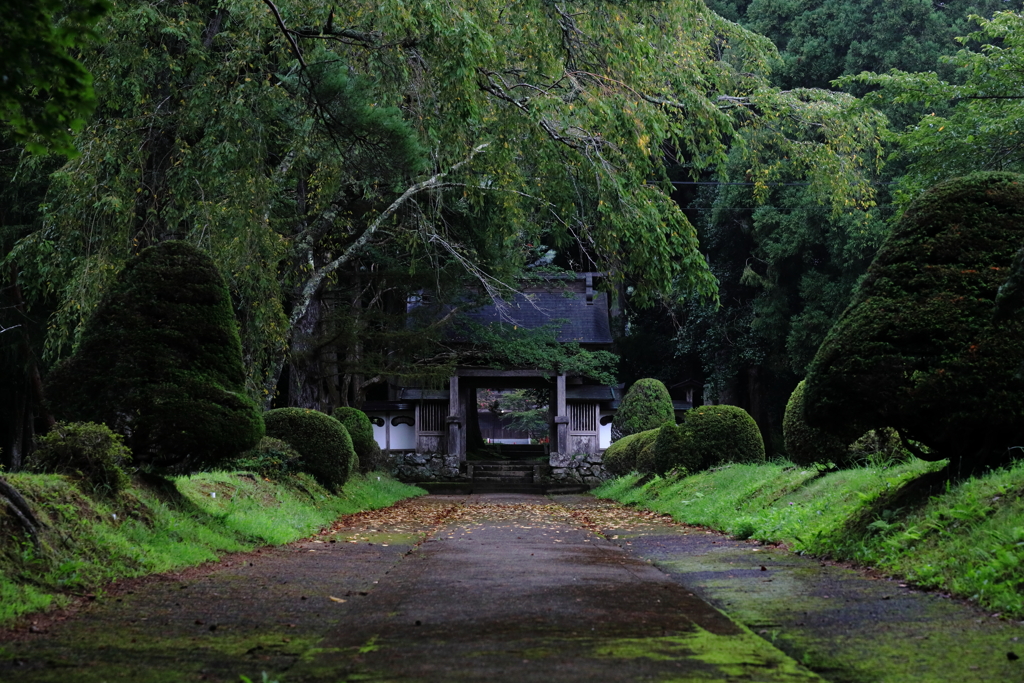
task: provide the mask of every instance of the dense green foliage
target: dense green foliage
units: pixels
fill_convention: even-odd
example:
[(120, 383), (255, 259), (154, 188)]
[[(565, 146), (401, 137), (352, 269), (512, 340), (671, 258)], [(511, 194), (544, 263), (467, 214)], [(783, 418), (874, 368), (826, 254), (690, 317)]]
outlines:
[(675, 422), (672, 400), (665, 385), (657, 379), (643, 378), (634, 383), (623, 398), (613, 418), (612, 426), (613, 438), (618, 438), (658, 428), (667, 422)]
[(624, 436), (611, 444), (603, 453), (603, 463), (611, 474), (620, 475), (635, 471), (646, 473), (664, 474), (671, 471), (692, 473), (730, 462), (762, 462), (765, 458), (764, 442), (756, 424), (747, 412), (737, 406), (716, 405), (698, 407), (687, 411), (678, 426), (673, 421), (663, 422), (662, 426)]
[(125, 436), (137, 463), (191, 469), (209, 467), (255, 445), (264, 434), (259, 408), (245, 393), (241, 349), (229, 296), (222, 275), (209, 256), (183, 241), (168, 241), (142, 251), (120, 274), (88, 322), (75, 353), (47, 376), (47, 393), (59, 418), (104, 423)]
[(762, 462), (765, 458), (764, 442), (758, 426), (746, 411), (736, 406), (724, 405), (705, 405), (688, 410), (679, 426), (683, 442), (680, 448), (687, 452), (687, 458), (700, 463), (696, 469), (705, 469), (729, 462), (750, 463)]
[(881, 74), (862, 74), (841, 80), (846, 87), (870, 85), (879, 89), (865, 100), (873, 106), (912, 105), (927, 107), (926, 113), (896, 137), (900, 156), (908, 170), (899, 180), (899, 199), (904, 205), (935, 183), (973, 171), (986, 170), (1024, 172), (1024, 158), (1020, 141), (1024, 104), (1020, 94), (1024, 79), (1024, 17), (1018, 12), (998, 12), (990, 19), (978, 18), (979, 30), (962, 34), (964, 48), (942, 60), (948, 71), (955, 69), (959, 77), (951, 78), (931, 70), (920, 73), (907, 73), (907, 69)]
[[(713, 299), (716, 285), (698, 248), (695, 229), (673, 198), (665, 152), (687, 159), (674, 170), (690, 178), (721, 165), (735, 136), (749, 139), (737, 154), (760, 190), (786, 171), (811, 179), (815, 196), (838, 208), (870, 199), (864, 172), (876, 163), (879, 117), (854, 110), (854, 98), (823, 92), (783, 92), (771, 87), (763, 74), (774, 51), (769, 42), (710, 12), (697, 0), (568, 2), (474, 0), (445, 3), (351, 2), (341, 11), (320, 0), (281, 0), (278, 17), (263, 3), (223, 6), (202, 0), (188, 3), (118, 3), (97, 27), (103, 49), (82, 49), (80, 60), (96, 76), (98, 107), (90, 126), (74, 137), (83, 154), (52, 175), (43, 212), (46, 229), (32, 230), (7, 256), (30, 303), (52, 305), (45, 343), (46, 358), (59, 358), (75, 345), (85, 321), (135, 248), (182, 237), (210, 253), (225, 273), (239, 318), (250, 395), (305, 406), (359, 405), (367, 390), (395, 372), (452, 361), (443, 346), (394, 353), (440, 335), (414, 334), (398, 320), (406, 295), (429, 286), (464, 290), (467, 278), (498, 297), (538, 255), (552, 252), (560, 268), (607, 271), (641, 303), (684, 294)], [(776, 163), (777, 152), (788, 156), (787, 169)]]
[(104, 425), (89, 423), (57, 423), (50, 432), (38, 439), (38, 445), (26, 466), (32, 471), (66, 475), (83, 480), (93, 492), (109, 495), (117, 494), (128, 486), (130, 479), (126, 469), (131, 463), (131, 452), (123, 443), (122, 435), (114, 433)]
[(303, 471), (302, 458), (301, 454), (286, 442), (280, 439), (264, 436), (255, 447), (240, 454), (227, 464), (232, 470), (247, 471), (253, 471), (265, 477), (276, 479), (286, 475)]
[(386, 464), (383, 459), (381, 449), (374, 438), (372, 425), (366, 414), (357, 409), (349, 407), (339, 407), (333, 413), (333, 417), (343, 424), (350, 435), (357, 457), (360, 471), (365, 472), (382, 470)]
[(665, 424), (658, 431), (658, 435), (653, 447), (654, 462), (649, 471), (662, 474), (674, 471), (692, 473), (700, 470), (703, 463), (701, 453), (698, 449), (692, 448), (684, 425)]
[(931, 448), (928, 458), (964, 459), (970, 468), (1005, 456), (1024, 439), (1024, 378), (1019, 371), (1024, 361), (1024, 348), (1018, 342), (1024, 332), (1024, 312), (1018, 310), (996, 319), (995, 300), (1024, 238), (1024, 176), (1004, 173), (978, 173), (941, 184), (918, 198), (905, 213), (872, 264), (851, 305), (830, 332), (814, 360), (807, 378), (804, 412), (809, 424), (842, 435), (856, 422), (868, 428), (894, 427), (904, 436)]
[[(805, 390), (805, 382), (801, 381), (794, 390), (787, 404), (783, 422), (783, 432), (787, 457), (801, 467), (830, 463), (841, 466), (849, 461), (848, 440), (837, 436), (831, 432), (809, 426), (804, 416)], [(851, 422), (851, 430), (856, 432), (856, 428)]]
[(801, 2), (788, 2), (776, 0), (710, 0), (709, 5), (716, 9), (720, 7), (745, 26), (772, 39), (780, 49), (780, 63), (774, 78), (782, 87), (828, 87), (834, 79), (847, 74), (895, 69), (910, 71), (932, 71), (943, 68), (938, 59), (954, 52), (957, 46), (955, 38), (966, 33), (969, 14), (991, 15), (994, 11), (1007, 8), (1004, 0), (954, 0), (938, 3), (909, 0), (809, 0)]
[(604, 466), (610, 473), (619, 475), (628, 473), (637, 470), (640, 454), (657, 440), (659, 429), (650, 430), (636, 433), (625, 436), (612, 443), (604, 452), (602, 457)]
[(459, 360), (461, 364), (472, 365), (478, 364), (498, 368), (532, 368), (553, 374), (565, 374), (588, 377), (607, 385), (616, 384), (614, 370), (619, 358), (609, 351), (587, 349), (574, 342), (558, 342), (559, 323), (531, 329), (507, 323), (496, 323), (489, 325), (469, 324), (466, 329), (466, 340), (472, 343), (472, 350), (466, 352)]
[[(680, 189), (680, 201), (696, 215), (699, 238), (719, 284), (722, 307), (689, 302), (673, 311), (671, 320), (679, 325), (677, 375), (665, 379), (692, 378), (705, 385), (705, 400), (739, 405), (750, 411), (761, 428), (770, 452), (781, 451), (784, 406), (828, 331), (848, 304), (854, 287), (887, 234), (897, 206), (938, 180), (985, 168), (1006, 169), (1014, 154), (1018, 99), (962, 101), (954, 109), (987, 108), (993, 115), (973, 128), (967, 118), (955, 131), (943, 114), (966, 92), (950, 84), (961, 82), (995, 85), (1012, 97), (1018, 72), (999, 48), (988, 47), (986, 68), (975, 57), (946, 59), (963, 46), (954, 38), (969, 32), (968, 12), (989, 16), (1008, 5), (1000, 0), (955, 0), (950, 2), (819, 0), (796, 2), (769, 0), (711, 0), (709, 7), (774, 40), (781, 54), (770, 77), (778, 86), (795, 89), (830, 86), (832, 79), (846, 76), (840, 88), (858, 94), (883, 84), (883, 93), (865, 95), (865, 100), (884, 111), (897, 128), (921, 118), (920, 124), (903, 135), (878, 134), (890, 149), (895, 138), (901, 142), (900, 154), (884, 168), (873, 167), (869, 180), (879, 188), (875, 201), (830, 212), (800, 173), (790, 168), (785, 151), (777, 150), (780, 184), (759, 189), (736, 148), (731, 154), (728, 177), (707, 177), (706, 181), (727, 180), (734, 184)], [(974, 33), (969, 44), (988, 42), (1011, 48), (1022, 33), (992, 30), (987, 37)], [(857, 77), (865, 69), (884, 71), (893, 68), (927, 73)], [(636, 354), (643, 360), (652, 344), (643, 338)], [(638, 335), (649, 335), (652, 325), (636, 314), (635, 322), (645, 321)], [(1016, 18), (1000, 18), (1003, 27)]]
[(215, 561), (227, 553), (245, 552), (271, 544), (283, 544), (311, 536), (343, 515), (386, 507), (399, 500), (426, 493), (421, 489), (400, 483), (383, 474), (352, 477), (338, 496), (332, 496), (307, 474), (294, 474), (269, 482), (241, 473), (205, 472), (147, 486), (138, 483), (113, 495), (98, 496), (69, 477), (21, 473), (8, 476), (7, 481), (22, 493), (43, 524), (39, 549), (27, 542), (12, 516), (0, 511), (0, 624), (6, 625), (23, 613), (69, 604), (71, 596), (94, 592), (119, 579), (173, 571)]
[(96, 106), (91, 74), (76, 58), (76, 53), (97, 36), (93, 27), (110, 6), (107, 0), (0, 0), (0, 33), (4, 38), (0, 46), (0, 121), (5, 121), (31, 151), (40, 152), (50, 149), (67, 154), (74, 154), (72, 132), (81, 130)]
[(264, 415), (267, 435), (284, 441), (301, 454), (303, 470), (313, 475), (321, 485), (333, 492), (338, 492), (358, 465), (357, 458), (352, 439), (347, 430), (338, 420), (321, 412), (300, 408), (282, 408), (269, 411)]
[(851, 462), (866, 463), (872, 461), (879, 463), (890, 463), (905, 462), (914, 457), (904, 444), (897, 430), (890, 428), (868, 430), (848, 446), (848, 451)]

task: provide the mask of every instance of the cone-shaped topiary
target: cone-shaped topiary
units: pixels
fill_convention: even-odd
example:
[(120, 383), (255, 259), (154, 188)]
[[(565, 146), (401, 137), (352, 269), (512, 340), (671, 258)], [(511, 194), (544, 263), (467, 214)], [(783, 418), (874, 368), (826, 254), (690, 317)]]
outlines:
[(311, 409), (295, 408), (282, 408), (269, 411), (263, 415), (268, 436), (284, 441), (295, 449), (302, 457), (302, 468), (313, 476), (319, 483), (332, 492), (339, 492), (358, 463), (349, 433), (339, 421), (328, 415)]
[(848, 307), (819, 348), (807, 374), (804, 413), (808, 424), (842, 435), (852, 420), (859, 423), (861, 433), (873, 428), (894, 427), (906, 438), (928, 445), (930, 453), (918, 448), (921, 457), (964, 459), (968, 469), (1007, 458), (1007, 448), (1024, 444), (1024, 310), (1011, 304), (996, 314), (997, 291), (1006, 280), (1024, 239), (1024, 176), (1006, 173), (978, 173), (938, 185), (921, 196), (910, 206), (880, 250)]
[(672, 401), (668, 391), (664, 384), (656, 379), (646, 378), (635, 381), (623, 399), (613, 419), (612, 430), (615, 439), (660, 427), (667, 422), (675, 422)]
[(638, 459), (642, 451), (648, 446), (655, 442), (659, 430), (654, 429), (626, 436), (611, 444), (605, 451), (602, 457), (603, 464), (610, 473), (617, 475), (621, 475), (638, 470)]
[(363, 411), (351, 407), (339, 407), (333, 412), (333, 417), (338, 420), (345, 426), (349, 433), (358, 458), (360, 470), (365, 472), (379, 469), (384, 465), (381, 450), (373, 435), (373, 427), (369, 419)]
[(47, 392), (56, 415), (63, 419), (104, 423), (125, 436), (137, 462), (188, 469), (209, 467), (255, 445), (264, 434), (260, 408), (245, 394), (241, 347), (228, 291), (218, 268), (208, 256), (183, 241), (167, 241), (144, 250), (127, 264), (86, 324), (80, 344), (72, 356), (57, 366), (47, 379)]
[(680, 425), (684, 441), (680, 449), (688, 452), (688, 457), (700, 463), (699, 469), (706, 469), (724, 462), (764, 462), (765, 450), (762, 436), (756, 423), (746, 411), (739, 407), (727, 405), (703, 405), (687, 411)]
[(840, 467), (850, 463), (848, 444), (849, 440), (841, 438), (831, 432), (815, 428), (807, 425), (804, 415), (805, 382), (801, 381), (794, 390), (786, 406), (783, 422), (783, 435), (789, 459), (794, 463), (802, 467), (831, 462)]

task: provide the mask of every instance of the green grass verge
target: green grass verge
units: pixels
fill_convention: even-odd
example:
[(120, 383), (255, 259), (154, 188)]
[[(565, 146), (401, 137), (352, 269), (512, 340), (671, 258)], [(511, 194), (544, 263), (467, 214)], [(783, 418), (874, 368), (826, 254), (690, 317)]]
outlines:
[(974, 600), (986, 608), (1019, 618), (1024, 612), (1024, 462), (957, 483), (947, 482), (940, 472), (945, 463), (931, 463), (915, 460), (887, 467), (861, 467), (822, 474), (783, 463), (756, 465), (734, 464), (679, 479), (654, 478), (646, 480), (636, 473), (609, 481), (592, 492), (597, 496), (669, 514), (678, 521), (717, 529), (737, 537), (784, 543), (794, 550), (879, 568), (923, 587), (939, 589)]
[(95, 591), (110, 581), (179, 569), (219, 559), (225, 553), (251, 550), (259, 546), (283, 544), (311, 535), (343, 515), (383, 507), (426, 492), (382, 474), (353, 475), (339, 495), (331, 495), (307, 475), (291, 475), (280, 481), (269, 481), (247, 473), (209, 472), (167, 480), (138, 483), (113, 498), (88, 495), (72, 480), (63, 476), (18, 473), (5, 477), (26, 498), (45, 526), (38, 549), (19, 529), (7, 509), (0, 509), (0, 626), (21, 615), (66, 604), (72, 595)]

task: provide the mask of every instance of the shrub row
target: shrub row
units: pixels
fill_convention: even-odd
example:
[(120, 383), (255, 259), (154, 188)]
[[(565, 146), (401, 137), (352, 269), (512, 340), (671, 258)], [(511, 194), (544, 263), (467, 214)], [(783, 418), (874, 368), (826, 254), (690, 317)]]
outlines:
[(660, 427), (625, 436), (615, 442), (605, 451), (603, 460), (606, 468), (614, 475), (635, 471), (663, 474), (672, 470), (694, 472), (710, 468), (725, 462), (763, 462), (765, 458), (764, 442), (757, 425), (747, 412), (735, 406), (715, 405), (698, 407), (688, 411), (679, 425), (669, 422)]
[[(373, 437), (372, 426), (364, 412), (351, 408), (339, 408), (333, 417), (317, 411), (298, 408), (283, 408), (266, 412), (263, 417), (267, 435), (254, 447), (233, 459), (222, 461), (221, 465), (234, 469), (252, 470), (269, 477), (278, 477), (288, 473), (307, 472), (331, 492), (338, 492), (361, 461), (365, 471), (382, 466), (381, 452)], [(50, 433), (39, 439), (38, 447), (27, 467), (32, 471), (65, 474), (84, 481), (95, 492), (114, 494), (128, 486), (129, 476), (126, 469), (132, 459), (131, 451), (123, 444), (123, 437), (102, 424), (84, 423), (58, 423)]]

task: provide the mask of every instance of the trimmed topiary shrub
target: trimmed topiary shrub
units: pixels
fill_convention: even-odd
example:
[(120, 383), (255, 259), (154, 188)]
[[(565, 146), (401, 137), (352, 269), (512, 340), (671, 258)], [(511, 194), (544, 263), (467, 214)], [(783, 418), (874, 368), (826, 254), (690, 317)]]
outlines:
[(692, 473), (698, 471), (702, 465), (699, 453), (688, 448), (688, 441), (684, 430), (681, 425), (666, 424), (660, 428), (654, 445), (655, 459), (654, 471), (659, 474), (665, 474), (674, 469)]
[(602, 457), (603, 464), (610, 473), (617, 475), (621, 475), (638, 470), (638, 459), (641, 452), (649, 445), (653, 444), (657, 437), (658, 430), (654, 429), (626, 436), (611, 444), (605, 451)]
[(644, 438), (637, 452), (636, 463), (636, 471), (646, 474), (657, 473), (656, 448), (657, 433), (653, 438)]
[(831, 432), (809, 426), (804, 419), (805, 382), (801, 381), (791, 395), (786, 407), (783, 422), (783, 434), (786, 448), (789, 459), (799, 466), (804, 467), (831, 462), (838, 466), (850, 464), (850, 456), (848, 447), (849, 439), (844, 440)]
[(645, 378), (635, 382), (624, 397), (613, 419), (612, 426), (612, 437), (616, 440), (626, 436), (661, 427), (666, 422), (676, 422), (671, 398), (667, 389), (660, 380)]
[(86, 422), (80, 423), (69, 423), (57, 422), (49, 433), (37, 439), (37, 447), (27, 463), (27, 468), (32, 471), (60, 474), (83, 480), (94, 492), (111, 495), (116, 494), (128, 486), (130, 479), (125, 469), (132, 460), (131, 452), (123, 443), (123, 438), (104, 425)]
[(373, 427), (368, 417), (360, 410), (350, 407), (339, 407), (333, 412), (333, 417), (341, 422), (347, 429), (351, 438), (358, 458), (360, 471), (367, 472), (383, 469), (386, 464), (383, 457), (382, 452), (373, 435)]
[(245, 392), (241, 348), (229, 294), (220, 272), (210, 258), (184, 241), (168, 241), (144, 250), (127, 264), (84, 327), (81, 342), (72, 357), (59, 364), (48, 376), (46, 392), (59, 418), (104, 423), (123, 435), (137, 462), (182, 471), (210, 467), (254, 446), (264, 434), (259, 407)]
[(280, 439), (265, 436), (254, 448), (241, 454), (229, 463), (232, 469), (251, 471), (270, 478), (277, 477), (290, 473), (303, 471), (303, 466), (301, 454), (286, 442)]
[(263, 415), (268, 436), (284, 441), (295, 449), (302, 457), (303, 468), (328, 490), (337, 493), (345, 483), (357, 464), (357, 457), (348, 432), (338, 420), (318, 411), (300, 408), (282, 408), (269, 411)]
[(847, 309), (828, 334), (810, 366), (807, 377), (804, 413), (808, 424), (842, 436), (852, 420), (860, 425), (859, 433), (882, 427), (894, 427), (906, 438), (928, 446), (914, 454), (930, 459), (963, 460), (968, 470), (1006, 459), (1010, 448), (1024, 443), (1024, 332), (1024, 311), (1009, 298), (997, 314), (997, 292), (1007, 279), (1024, 238), (1024, 176), (1006, 173), (979, 173), (943, 183), (923, 194), (910, 206), (876, 256)]
[(700, 463), (698, 469), (706, 469), (725, 462), (757, 463), (765, 461), (765, 450), (762, 436), (756, 423), (746, 411), (739, 407), (727, 405), (703, 405), (687, 411), (680, 426), (683, 437), (682, 449), (689, 452), (688, 457)]

